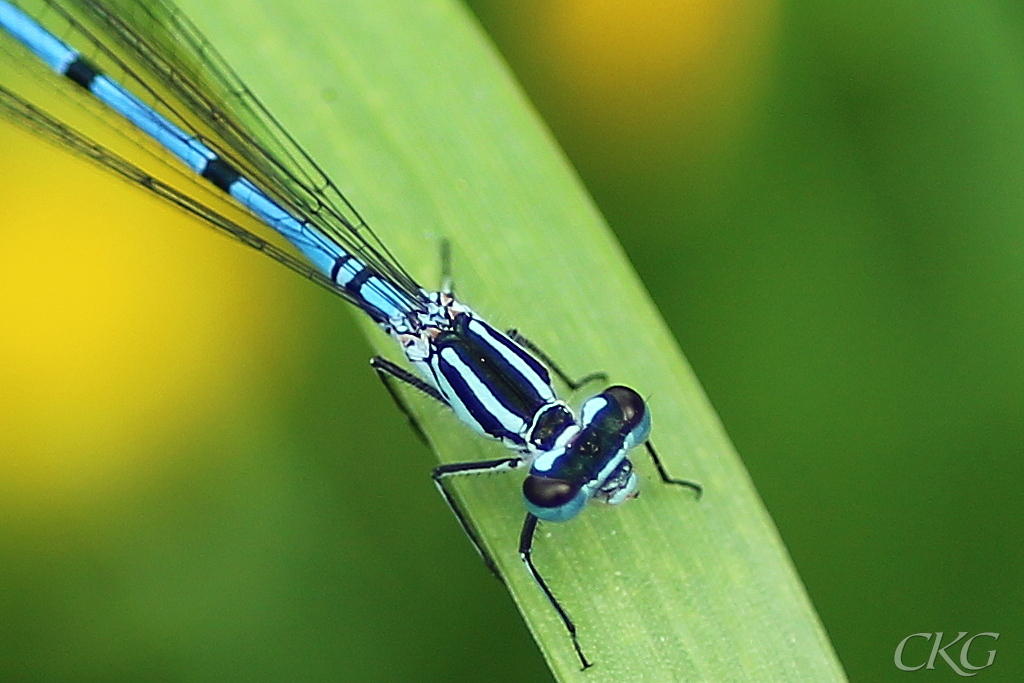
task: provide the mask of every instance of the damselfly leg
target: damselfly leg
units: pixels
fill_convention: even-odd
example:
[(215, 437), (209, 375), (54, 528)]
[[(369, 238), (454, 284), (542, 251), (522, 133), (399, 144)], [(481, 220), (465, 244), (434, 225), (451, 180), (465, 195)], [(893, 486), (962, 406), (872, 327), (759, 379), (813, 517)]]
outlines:
[(539, 358), (572, 391), (577, 391), (585, 385), (595, 381), (607, 383), (608, 379), (607, 373), (601, 371), (590, 373), (576, 380), (570, 378), (553, 359), (533, 342), (520, 333), (517, 329), (512, 328), (505, 332), (509, 337)]
[(525, 518), (520, 537), (519, 550), (520, 557), (531, 575), (559, 616), (570, 636), (575, 651), (584, 670), (592, 666), (585, 656), (579, 642), (575, 623), (557, 599), (534, 564), (532, 558), (532, 549), (534, 536), (539, 519), (529, 512)]
[(403, 382), (444, 405), (450, 406), (444, 398), (436, 389), (410, 372), (381, 356), (374, 356), (370, 361), (370, 365), (375, 371), (395, 404), (406, 418), (420, 440), (429, 447), (430, 443), (425, 433), (393, 383), (396, 380)]
[(451, 245), (449, 240), (445, 238), (441, 240), (440, 249), (441, 279), (439, 291), (454, 297), (454, 283), (452, 275)]
[[(531, 511), (526, 517), (521, 531), (519, 548), (520, 558), (562, 622), (571, 639), (575, 651), (583, 669), (587, 669), (591, 664), (584, 654), (579, 640), (575, 623), (567, 611), (558, 600), (532, 559), (533, 542), (539, 518)], [(624, 460), (620, 476), (611, 475), (591, 496), (614, 504), (637, 495), (637, 489), (629, 483), (635, 476), (628, 460)], [(563, 519), (557, 512), (561, 488), (569, 489), (569, 483), (561, 479), (546, 480), (541, 476), (537, 476), (537, 468), (535, 464), (527, 483), (533, 480), (533, 486), (523, 487), (542, 494), (547, 488), (554, 500), (548, 511), (554, 511), (548, 519), (559, 521)], [(694, 491), (699, 499), (703, 490), (701, 485), (691, 481), (672, 478), (648, 439), (645, 444), (663, 483), (686, 487)], [(624, 496), (616, 496), (614, 491), (620, 488), (624, 490)], [(539, 500), (539, 496), (528, 494), (527, 499)], [(546, 510), (542, 507), (537, 507), (539, 515)]]
[(495, 577), (504, 582), (492, 557), (477, 534), (453, 491), (449, 489), (446, 481), (453, 477), (478, 474), (500, 473), (515, 470), (526, 464), (526, 459), (522, 457), (509, 457), (494, 460), (443, 464), (432, 469), (432, 478), (439, 491), (450, 508), (486, 565)]
[(694, 491), (698, 500), (701, 498), (703, 491), (702, 485), (689, 480), (679, 479), (671, 477), (654, 448), (649, 439), (645, 444), (646, 449), (652, 460), (658, 472), (663, 483), (683, 486)]
[[(594, 372), (575, 380), (568, 375), (550, 356), (529, 339), (514, 328), (506, 331), (507, 336), (538, 358), (572, 391), (577, 391), (585, 385), (595, 381), (608, 382), (608, 375), (604, 372)], [(450, 241), (444, 238), (441, 242), (441, 252), (440, 256), (442, 277), (439, 291), (454, 297), (454, 281), (452, 273), (452, 253)]]

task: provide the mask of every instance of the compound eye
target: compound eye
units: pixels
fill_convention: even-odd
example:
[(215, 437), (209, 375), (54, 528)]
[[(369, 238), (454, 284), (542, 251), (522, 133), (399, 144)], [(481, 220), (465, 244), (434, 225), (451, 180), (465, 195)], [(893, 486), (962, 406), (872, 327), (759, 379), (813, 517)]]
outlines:
[(619, 385), (609, 388), (603, 393), (617, 403), (622, 415), (626, 449), (631, 448), (645, 441), (650, 433), (651, 425), (650, 414), (642, 397), (633, 390), (627, 387)]
[(533, 505), (542, 508), (555, 508), (563, 506), (574, 498), (577, 492), (577, 488), (573, 486), (567, 481), (559, 479), (530, 475), (523, 482), (523, 493), (526, 500)]
[(618, 385), (607, 388), (603, 393), (617, 403), (621, 411), (624, 421), (629, 425), (637, 424), (642, 421), (647, 411), (645, 402), (642, 397), (629, 387)]
[(552, 522), (565, 521), (575, 517), (584, 507), (588, 499), (588, 492), (566, 480), (530, 475), (524, 480), (523, 489), (527, 510), (539, 519)]

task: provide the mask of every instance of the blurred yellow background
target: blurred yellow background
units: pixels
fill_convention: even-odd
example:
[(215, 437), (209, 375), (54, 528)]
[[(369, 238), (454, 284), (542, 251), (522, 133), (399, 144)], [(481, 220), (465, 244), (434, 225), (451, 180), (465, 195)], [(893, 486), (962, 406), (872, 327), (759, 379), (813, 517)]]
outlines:
[[(428, 479), (435, 458), (414, 438), (367, 364), (371, 352), (345, 303), (91, 164), (0, 120), (0, 593), (0, 680), (290, 680), (471, 678), (489, 668), (500, 681), (507, 660), (522, 661), (518, 675), (548, 675), (505, 590), (488, 575)], [(3, 84), (46, 96), (7, 70)], [(478, 624), (503, 619), (507, 627), (479, 634)]]
[[(6, 162), (0, 172), (4, 194), (3, 247), (0, 251), (0, 374), (3, 388), (0, 404), (6, 428), (0, 432), (0, 484), (5, 499), (38, 498), (27, 504), (60, 501), (86, 504), (124, 488), (141, 486), (166, 463), (146, 462), (139, 457), (175, 437), (182, 424), (216, 421), (227, 404), (252, 403), (261, 366), (295, 367), (296, 359), (287, 349), (298, 343), (295, 314), (269, 277), (264, 278), (210, 233), (195, 229), (194, 221), (91, 166), (12, 128), (3, 128)], [(258, 300), (238, 294), (248, 286), (267, 292)], [(272, 321), (281, 325), (273, 338), (259, 333)]]

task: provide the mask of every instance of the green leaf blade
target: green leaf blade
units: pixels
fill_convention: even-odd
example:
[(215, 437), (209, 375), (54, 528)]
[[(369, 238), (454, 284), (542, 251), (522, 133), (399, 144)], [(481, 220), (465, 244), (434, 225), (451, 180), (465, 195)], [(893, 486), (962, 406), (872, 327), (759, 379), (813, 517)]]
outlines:
[[(184, 7), (271, 110), (327, 170), (398, 257), (428, 287), (438, 279), (437, 245), (442, 237), (451, 239), (459, 294), (495, 326), (520, 328), (575, 376), (600, 369), (649, 398), (654, 418), (653, 440), (672, 475), (702, 482), (706, 495), (698, 502), (690, 492), (663, 484), (641, 450), (634, 455), (644, 486), (640, 498), (620, 508), (592, 508), (568, 524), (542, 524), (535, 546), (535, 561), (579, 627), (581, 643), (596, 666), (583, 674), (559, 620), (520, 563), (516, 550), (523, 510), (516, 477), (479, 477), (459, 483), (460, 494), (558, 680), (842, 681), (845, 676), (766, 511), (690, 368), (584, 188), (496, 54), (462, 6), (446, 1), (373, 3), (369, 1), (260, 4), (236, 0), (222, 3), (185, 2)], [(474, 435), (438, 407), (411, 396), (410, 402), (444, 463), (500, 457), (503, 449)], [(367, 323), (368, 334), (379, 351), (395, 358), (393, 344)]]

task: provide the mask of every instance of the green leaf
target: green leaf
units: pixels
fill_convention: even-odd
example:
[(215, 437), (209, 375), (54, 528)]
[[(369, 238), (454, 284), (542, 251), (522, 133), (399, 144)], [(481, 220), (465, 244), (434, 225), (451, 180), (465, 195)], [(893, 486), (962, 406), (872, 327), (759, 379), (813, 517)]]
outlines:
[[(465, 503), (555, 675), (561, 680), (835, 681), (846, 677), (769, 517), (698, 382), (588, 194), (497, 54), (464, 7), (449, 0), (253, 2), (188, 0), (182, 6), (279, 119), (329, 172), (401, 261), (428, 287), (438, 280), (438, 245), (442, 236), (452, 241), (457, 292), (494, 325), (521, 329), (574, 376), (604, 369), (613, 382), (633, 386), (650, 400), (654, 418), (653, 440), (672, 475), (702, 482), (706, 491), (699, 503), (688, 490), (663, 484), (641, 450), (635, 457), (643, 479), (643, 496), (619, 508), (592, 508), (571, 523), (542, 525), (533, 555), (556, 595), (578, 624), (582, 647), (595, 666), (583, 674), (561, 622), (518, 560), (517, 539), (524, 513), (515, 476), (477, 478), (457, 484)], [(475, 435), (429, 401), (408, 397), (443, 463), (501, 457), (502, 448)], [(368, 333), (381, 352), (395, 358), (394, 345), (367, 322)]]

